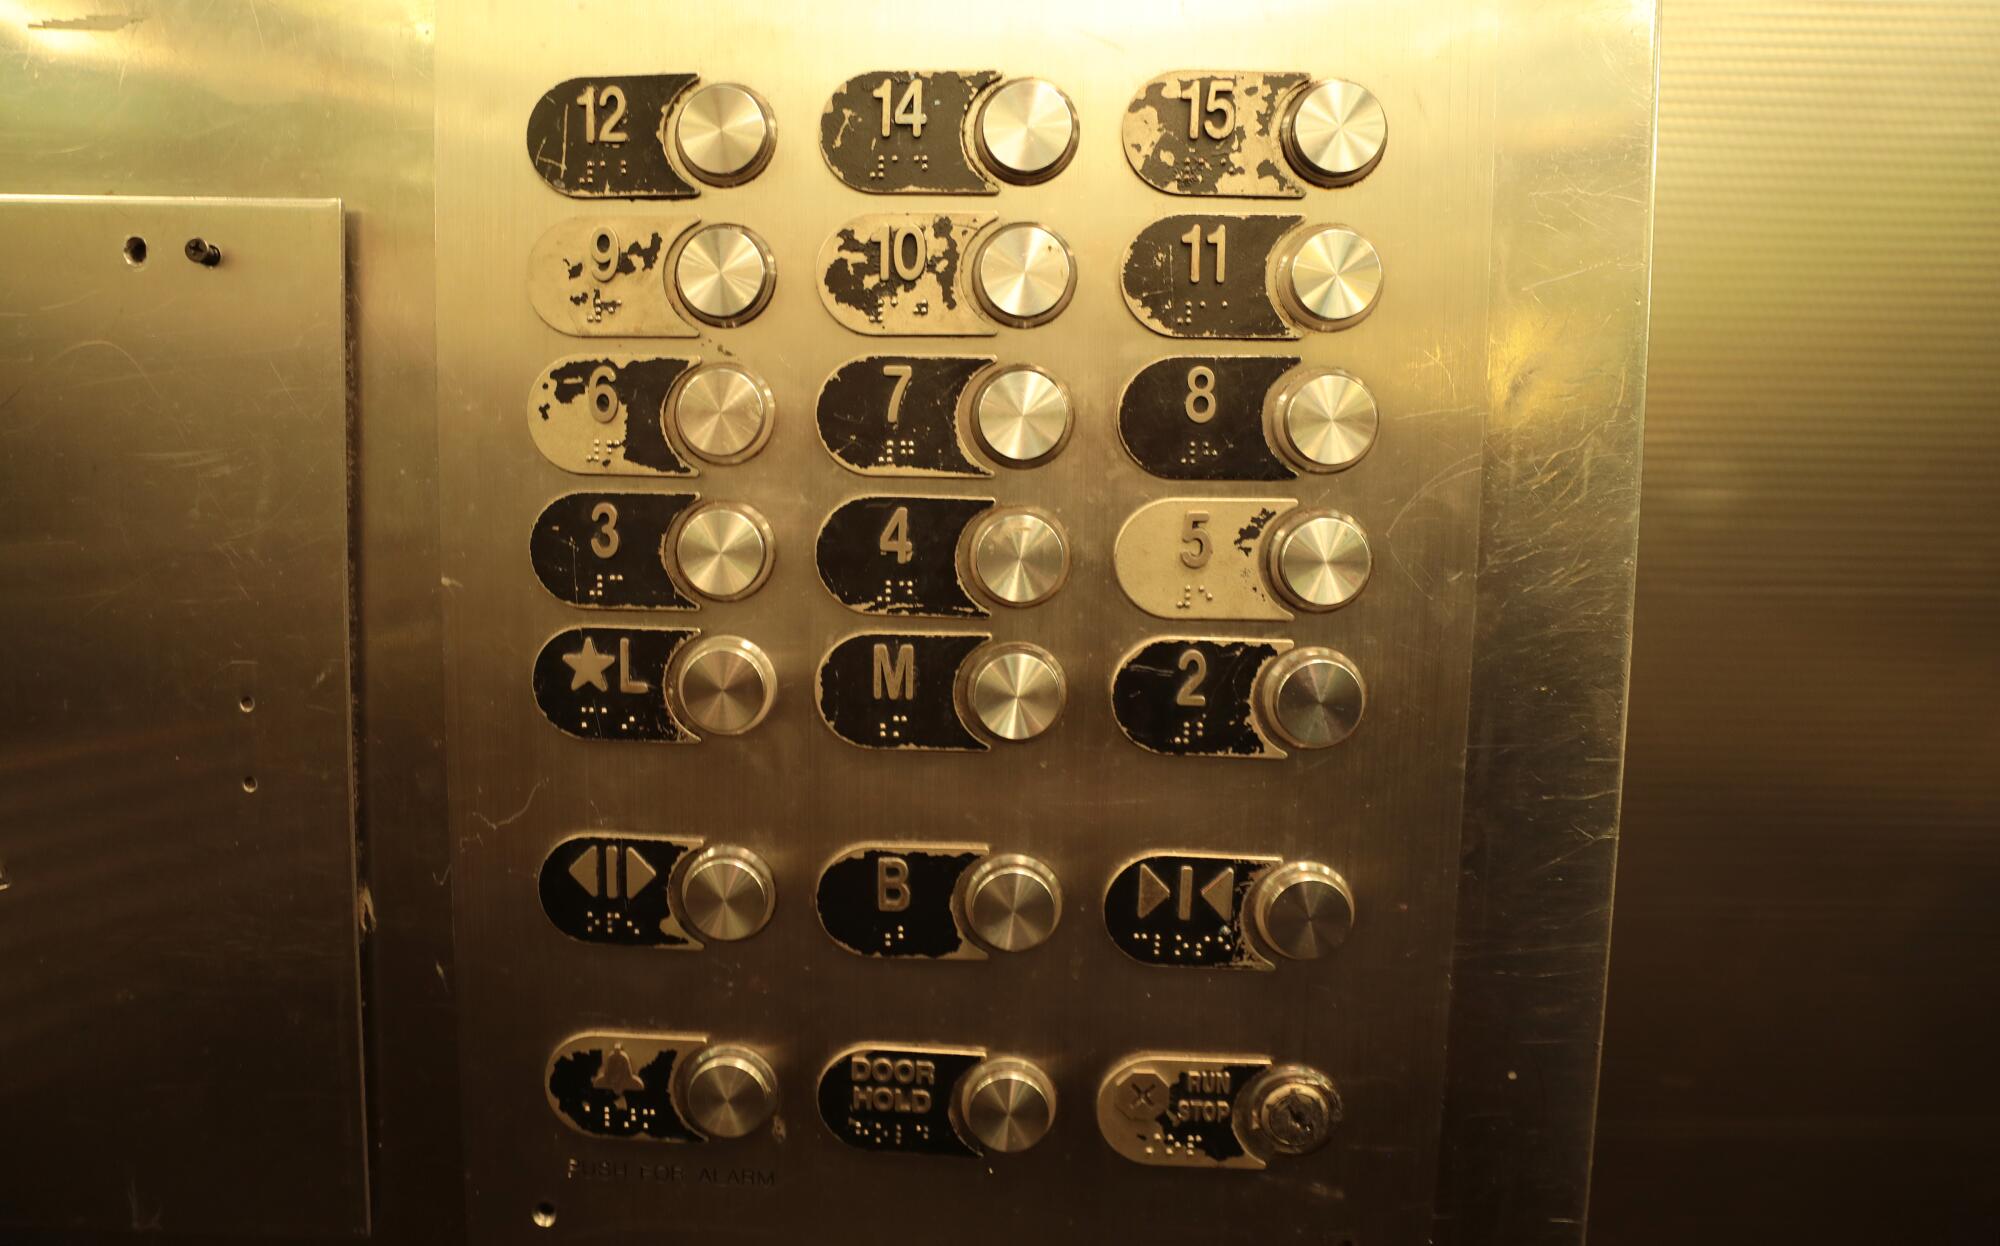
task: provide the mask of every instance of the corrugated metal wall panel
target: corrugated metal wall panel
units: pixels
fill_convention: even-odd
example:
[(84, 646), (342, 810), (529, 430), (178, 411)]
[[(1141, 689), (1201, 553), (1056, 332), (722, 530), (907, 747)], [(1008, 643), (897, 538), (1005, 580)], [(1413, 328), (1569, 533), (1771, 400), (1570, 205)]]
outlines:
[(2000, 1240), (2000, 1085), (1990, 1073), (2000, 1022), (2000, 246), (2000, 3), (1664, 0), (1654, 301), (1639, 590), (1625, 819), (1614, 935), (1592, 1238), (1599, 1243)]

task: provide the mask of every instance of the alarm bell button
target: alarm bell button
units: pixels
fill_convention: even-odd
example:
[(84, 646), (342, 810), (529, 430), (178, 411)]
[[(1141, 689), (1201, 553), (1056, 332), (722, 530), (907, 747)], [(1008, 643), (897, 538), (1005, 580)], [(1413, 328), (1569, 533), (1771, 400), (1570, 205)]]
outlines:
[(777, 1105), (776, 1077), (767, 1060), (748, 1048), (732, 1045), (714, 1045), (699, 1051), (692, 1061), (684, 1092), (687, 1112), (695, 1128), (712, 1138), (733, 1139), (746, 1136), (770, 1119)]

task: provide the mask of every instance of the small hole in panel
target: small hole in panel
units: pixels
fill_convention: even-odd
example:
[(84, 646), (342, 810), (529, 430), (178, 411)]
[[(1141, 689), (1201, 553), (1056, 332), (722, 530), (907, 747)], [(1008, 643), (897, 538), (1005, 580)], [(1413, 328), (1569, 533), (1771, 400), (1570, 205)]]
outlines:
[(125, 239), (123, 246), (123, 253), (127, 263), (136, 266), (144, 264), (147, 257), (147, 244), (144, 238), (135, 235)]
[(552, 1202), (544, 1202), (539, 1204), (533, 1209), (532, 1216), (533, 1223), (539, 1228), (550, 1228), (555, 1225), (557, 1217), (557, 1208)]
[(246, 793), (253, 793), (257, 791), (258, 787), (258, 781), (254, 775), (247, 775), (242, 778), (241, 786)]
[(256, 702), (254, 696), (246, 693), (240, 698), (239, 705), (242, 712), (249, 713), (255, 709)]

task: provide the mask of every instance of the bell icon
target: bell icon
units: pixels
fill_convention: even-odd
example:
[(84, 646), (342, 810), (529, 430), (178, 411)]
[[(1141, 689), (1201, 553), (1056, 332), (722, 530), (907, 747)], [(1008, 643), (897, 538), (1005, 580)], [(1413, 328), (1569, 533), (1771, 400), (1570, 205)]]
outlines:
[(646, 1086), (634, 1069), (629, 1055), (623, 1050), (622, 1043), (614, 1046), (604, 1057), (599, 1071), (593, 1078), (591, 1083), (594, 1088), (613, 1091), (622, 1099), (628, 1092), (644, 1090)]

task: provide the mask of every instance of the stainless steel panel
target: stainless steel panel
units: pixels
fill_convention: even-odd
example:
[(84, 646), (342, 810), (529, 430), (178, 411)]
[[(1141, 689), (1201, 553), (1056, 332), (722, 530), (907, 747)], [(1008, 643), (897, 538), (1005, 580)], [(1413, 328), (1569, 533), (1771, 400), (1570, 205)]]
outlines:
[[(894, 1229), (925, 1237), (1210, 1240), (1255, 1228), (1280, 1240), (1413, 1240), (1427, 1231), (1439, 1113), (1489, 345), (1489, 238), (1496, 30), (1527, 6), (1437, 2), (1420, 10), (1276, 2), (1197, 22), (1153, 6), (1041, 2), (915, 16), (904, 6), (861, 3), (805, 21), (776, 4), (668, 14), (621, 3), (527, 12), (473, 1), (444, 6), (439, 29), (439, 370), (465, 1090), (472, 1232), (483, 1241), (533, 1240), (537, 1213), (583, 1235), (797, 1236), (875, 1242)], [(1164, 758), (1133, 747), (1112, 723), (1107, 688), (1116, 659), (1142, 637), (1172, 630), (1126, 604), (1110, 574), (1111, 543), (1126, 514), (1180, 488), (1145, 476), (1118, 446), (1116, 395), (1139, 366), (1179, 349), (1134, 321), (1119, 298), (1118, 260), (1143, 225), (1191, 206), (1140, 183), (1117, 148), (1118, 118), (1148, 77), (1188, 65), (1301, 69), (1362, 79), (1388, 107), (1394, 136), (1381, 166), (1357, 186), (1306, 200), (1311, 218), (1355, 225), (1380, 248), (1390, 278), (1366, 323), (1284, 348), (1364, 377), (1383, 408), (1380, 441), (1353, 471), (1296, 486), (1355, 515), (1377, 544), (1375, 581), (1344, 610), (1251, 629), (1341, 649), (1365, 671), (1373, 703), (1361, 730), (1342, 747), (1273, 763)], [(1073, 389), (1080, 415), (1071, 444), (1049, 465), (1006, 476), (995, 496), (1055, 513), (1077, 548), (1072, 578), (1049, 604), (990, 621), (993, 635), (1045, 645), (1070, 675), (1070, 709), (1052, 732), (1016, 749), (952, 757), (863, 753), (834, 738), (814, 717), (810, 676), (821, 653), (858, 623), (815, 582), (811, 538), (835, 504), (872, 489), (827, 457), (810, 427), (813, 396), (832, 369), (873, 344), (836, 326), (817, 296), (813, 256), (842, 223), (882, 205), (836, 183), (813, 144), (824, 99), (847, 75), (905, 63), (1036, 73), (1068, 92), (1082, 121), (1076, 160), (1055, 180), (963, 206), (1052, 226), (1079, 257), (1074, 302), (1052, 325), (987, 338), (1000, 356), (1040, 364)], [(552, 632), (592, 620), (538, 592), (525, 553), (530, 524), (554, 496), (575, 486), (534, 448), (524, 404), (538, 372), (577, 347), (534, 315), (523, 276), (534, 240), (553, 223), (592, 209), (548, 190), (521, 151), (534, 100), (565, 78), (641, 68), (747, 83), (773, 105), (780, 139), (770, 168), (752, 182), (693, 201), (703, 220), (746, 223), (769, 241), (780, 275), (772, 306), (747, 327), (703, 333), (704, 357), (728, 355), (769, 380), (779, 413), (768, 448), (742, 467), (702, 469), (696, 488), (759, 507), (777, 535), (777, 565), (759, 594), (671, 621), (749, 637), (770, 653), (782, 685), (768, 721), (745, 737), (663, 748), (576, 740), (552, 730), (528, 696), (529, 663)], [(1347, 876), (1361, 916), (1339, 956), (1262, 975), (1173, 971), (1132, 963), (1107, 938), (1097, 898), (1120, 864), (1143, 851), (1178, 847), (1321, 858)], [(1073, 905), (1047, 945), (1016, 957), (944, 964), (878, 963), (847, 955), (821, 933), (808, 900), (819, 864), (859, 840), (966, 837), (1048, 861)], [(1088, 1118), (1097, 1081), (1126, 1054), (1165, 1047), (1309, 1060), (1343, 1081), (1348, 1117), (1332, 1147), (1248, 1181), (1145, 1169), (1112, 1153)], [(778, 878), (777, 915), (753, 940), (670, 957), (568, 941), (539, 913), (532, 880), (552, 845), (585, 831), (699, 835), (756, 848)], [(1065, 1110), (1035, 1150), (983, 1164), (864, 1153), (841, 1146), (815, 1118), (811, 1087), (828, 1057), (856, 1042), (891, 1040), (1019, 1052), (1048, 1068)], [(780, 1079), (782, 1132), (691, 1150), (577, 1137), (546, 1109), (539, 1077), (553, 1048), (583, 1029), (701, 1032), (766, 1051)]]
[[(0, 602), (0, 632), (11, 651), (3, 747), (9, 775), (0, 842), (9, 884), (0, 903), (0, 1116), (33, 1147), (8, 1147), (0, 1223), (264, 1232), (356, 1232), (368, 1224), (353, 841), (347, 384), (342, 215), (338, 202), (0, 198), (0, 270), (9, 273), (0, 333), (0, 523), (7, 592)], [(196, 238), (219, 251), (215, 267), (192, 261)]]
[(1620, 795), (1625, 690), (1630, 649), (1652, 205), (1650, 90), (1655, 51), (1652, 3), (1606, 0), (1574, 6), (1526, 5), (1504, 29), (1503, 60), (1535, 71), (1504, 78), (1495, 104), (1501, 127), (1497, 164), (1479, 600), (1446, 1123), (1437, 1237), (1450, 1243), (1578, 1243), (1584, 1234)]
[[(23, 0), (0, 11), (0, 191), (338, 198), (343, 202), (349, 299), (348, 375), (356, 422), (353, 448), (357, 786), (375, 1235), (400, 1240), (447, 1241), (459, 1216), (456, 1093), (450, 971), (450, 863), (445, 836), (432, 320), (432, 26), (429, 0), (259, 0), (253, 5), (171, 0), (110, 7), (95, 0)], [(129, 1208), (124, 1185), (108, 1191), (116, 1208)]]
[(1626, 822), (1611, 973), (1593, 1237), (1606, 1242), (1990, 1242), (2000, 1238), (2000, 1088), (1991, 1071), (2000, 1018), (2000, 661), (2000, 352), (2000, 5), (1939, 0), (1668, 0), (1662, 40), (1657, 260)]

